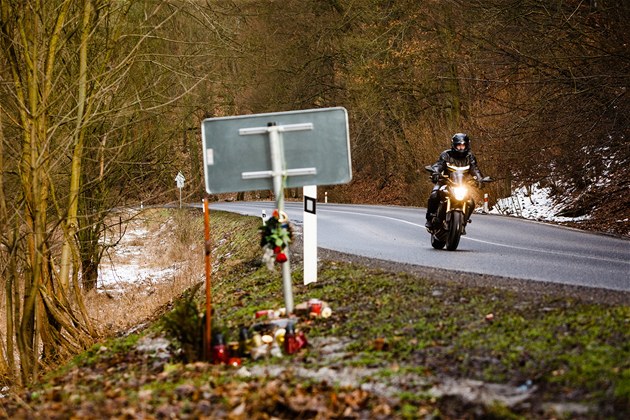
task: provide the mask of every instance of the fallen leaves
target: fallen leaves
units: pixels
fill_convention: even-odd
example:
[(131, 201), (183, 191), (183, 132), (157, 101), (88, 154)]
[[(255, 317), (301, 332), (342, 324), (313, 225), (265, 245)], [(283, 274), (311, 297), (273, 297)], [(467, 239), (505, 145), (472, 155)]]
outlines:
[(284, 418), (360, 418), (386, 416), (392, 412), (391, 402), (359, 388), (349, 387), (339, 387), (326, 381), (305, 383), (288, 369), (275, 377), (248, 377), (247, 382), (241, 381), (239, 371), (202, 362), (187, 364), (162, 362), (160, 371), (146, 369), (153, 362), (149, 356), (142, 352), (133, 351), (127, 354), (123, 363), (118, 356), (109, 357), (101, 352), (99, 362), (73, 370), (55, 380), (56, 385), (39, 392), (30, 392), (28, 401), (20, 403), (17, 397), (3, 401), (5, 411), (1, 414), (11, 418), (31, 418), (35, 411), (39, 417), (62, 418), (227, 418), (233, 419)]

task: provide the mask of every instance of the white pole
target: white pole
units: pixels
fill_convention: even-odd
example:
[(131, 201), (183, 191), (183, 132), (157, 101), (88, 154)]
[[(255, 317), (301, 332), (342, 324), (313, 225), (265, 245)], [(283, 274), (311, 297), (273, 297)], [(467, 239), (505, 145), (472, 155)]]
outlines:
[(303, 223), (303, 253), (304, 275), (304, 284), (307, 285), (317, 281), (317, 217), (316, 213), (317, 185), (303, 187), (304, 204)]
[(487, 213), (489, 212), (488, 205), (488, 193), (484, 193), (483, 213)]

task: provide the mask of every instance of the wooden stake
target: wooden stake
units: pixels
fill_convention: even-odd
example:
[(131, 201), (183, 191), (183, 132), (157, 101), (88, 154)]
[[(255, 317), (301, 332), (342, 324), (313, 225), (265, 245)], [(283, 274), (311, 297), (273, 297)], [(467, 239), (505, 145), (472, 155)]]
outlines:
[(205, 264), (206, 286), (206, 318), (204, 336), (204, 359), (209, 361), (211, 358), (211, 332), (212, 310), (211, 278), (211, 255), (212, 247), (210, 239), (210, 223), (208, 197), (204, 198), (204, 215), (205, 233), (204, 237), (205, 241)]

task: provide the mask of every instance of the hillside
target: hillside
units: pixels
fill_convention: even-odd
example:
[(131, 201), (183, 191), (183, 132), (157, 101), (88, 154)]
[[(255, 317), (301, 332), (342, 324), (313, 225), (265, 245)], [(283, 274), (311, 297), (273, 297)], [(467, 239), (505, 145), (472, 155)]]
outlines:
[[(131, 294), (115, 294), (110, 286), (100, 308), (107, 311), (106, 302), (120, 314), (117, 325), (108, 317), (96, 318), (111, 334), (72, 361), (55, 368), (36, 386), (3, 396), (0, 417), (13, 418), (297, 418), (421, 418), (514, 417), (626, 418), (630, 413), (628, 294), (612, 292), (598, 294), (581, 288), (563, 287), (550, 288), (441, 272), (400, 272), (395, 265), (323, 252), (318, 283), (308, 286), (301, 285), (299, 234), (294, 244), (293, 276), (296, 305), (317, 297), (333, 310), (328, 319), (300, 314), (296, 325), (305, 335), (309, 344), (293, 355), (265, 355), (257, 359), (242, 357), (236, 367), (206, 363), (195, 356), (194, 343), (199, 341), (199, 315), (203, 309), (203, 273), (199, 235), (191, 226), (202, 227), (199, 211), (171, 211), (149, 210), (139, 214), (128, 227), (128, 238), (112, 256), (121, 286)], [(261, 264), (257, 237), (258, 219), (220, 213), (213, 220), (213, 323), (228, 341), (237, 340), (241, 327), (272, 325), (254, 315), (258, 311), (280, 308), (283, 301), (280, 277)], [(181, 294), (164, 256), (196, 254), (176, 270), (197, 294)], [(152, 311), (139, 314), (138, 307), (148, 305), (159, 294)], [(136, 269), (153, 266), (153, 274)], [(169, 329), (166, 318), (177, 323)]]
[(625, 237), (630, 237), (630, 197), (627, 193), (630, 189), (630, 182), (626, 174), (621, 173), (610, 177), (612, 181), (601, 184), (594, 183), (589, 190), (580, 192), (558, 191), (549, 186), (543, 187), (539, 184), (532, 186), (516, 189), (510, 197), (497, 200), (490, 213), (509, 215), (558, 224), (579, 229)]

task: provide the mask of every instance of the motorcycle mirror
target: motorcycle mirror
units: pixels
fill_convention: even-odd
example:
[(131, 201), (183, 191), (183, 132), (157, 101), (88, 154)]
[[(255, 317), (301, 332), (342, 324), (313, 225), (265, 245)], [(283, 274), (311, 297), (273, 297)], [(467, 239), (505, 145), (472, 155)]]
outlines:
[(432, 167), (427, 165), (427, 166), (424, 167), (426, 171), (431, 172), (429, 173), (433, 173), (433, 169)]
[(494, 179), (488, 176), (487, 176), (482, 179), (482, 182), (493, 182), (494, 180)]

